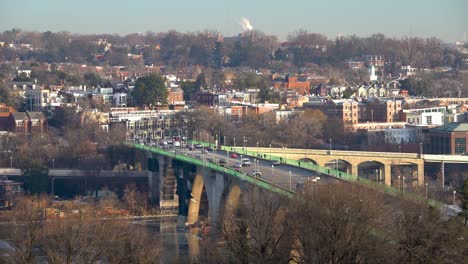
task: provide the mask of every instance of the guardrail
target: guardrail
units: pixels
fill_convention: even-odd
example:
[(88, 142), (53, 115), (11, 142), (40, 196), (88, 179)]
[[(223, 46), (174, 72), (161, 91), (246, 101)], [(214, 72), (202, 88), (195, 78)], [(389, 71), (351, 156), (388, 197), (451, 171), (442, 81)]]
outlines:
[(279, 161), (285, 164), (302, 168), (308, 169), (315, 172), (320, 173), (331, 176), (335, 178), (370, 188), (375, 189), (379, 191), (387, 193), (393, 196), (401, 196), (407, 199), (420, 203), (426, 203), (432, 206), (436, 207), (440, 207), (445, 204), (441, 202), (436, 200), (431, 199), (427, 199), (417, 194), (410, 192), (403, 192), (395, 188), (381, 184), (346, 173), (341, 171), (326, 167), (322, 167), (311, 163), (305, 162), (301, 162), (299, 167), (299, 161), (295, 160), (287, 159), (280, 157), (275, 156), (270, 153), (269, 154), (261, 153), (247, 149), (235, 148), (228, 146), (221, 146), (222, 150), (250, 156), (258, 158), (262, 158), (261, 156), (268, 158), (273, 161)]
[[(295, 193), (287, 189), (260, 178), (257, 178), (241, 173), (229, 168), (223, 167), (205, 160), (201, 160), (190, 157), (186, 155), (178, 154), (175, 150), (174, 152), (168, 151), (155, 147), (148, 146), (127, 142), (125, 144), (135, 148), (143, 150), (148, 151), (179, 160), (195, 165), (200, 166), (206, 167), (218, 172), (224, 173), (250, 183), (257, 186), (288, 197), (293, 197)], [(211, 145), (206, 143), (205, 144), (199, 143), (206, 146)]]

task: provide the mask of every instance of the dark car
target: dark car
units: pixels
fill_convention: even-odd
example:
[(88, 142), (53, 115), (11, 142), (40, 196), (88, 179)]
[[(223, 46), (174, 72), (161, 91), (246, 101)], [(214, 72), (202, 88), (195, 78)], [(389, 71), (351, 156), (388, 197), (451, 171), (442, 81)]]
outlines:
[(225, 159), (220, 159), (218, 163), (220, 166), (224, 167), (227, 163)]
[(208, 146), (207, 145), (206, 150), (213, 151), (213, 147), (212, 146)]
[(195, 155), (195, 158), (201, 160), (203, 158), (199, 155)]
[(207, 158), (207, 161), (212, 163), (216, 163), (215, 162), (213, 158)]
[(195, 145), (189, 144), (188, 143), (187, 148), (190, 150), (194, 150), (195, 147), (193, 146)]

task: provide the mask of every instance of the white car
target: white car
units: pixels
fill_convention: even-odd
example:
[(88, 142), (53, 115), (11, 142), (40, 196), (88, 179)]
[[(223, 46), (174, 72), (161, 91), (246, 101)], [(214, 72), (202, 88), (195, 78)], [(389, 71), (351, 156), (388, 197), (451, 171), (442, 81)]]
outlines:
[(243, 167), (247, 167), (251, 165), (251, 163), (249, 159), (247, 158), (242, 158), (241, 161), (241, 163)]

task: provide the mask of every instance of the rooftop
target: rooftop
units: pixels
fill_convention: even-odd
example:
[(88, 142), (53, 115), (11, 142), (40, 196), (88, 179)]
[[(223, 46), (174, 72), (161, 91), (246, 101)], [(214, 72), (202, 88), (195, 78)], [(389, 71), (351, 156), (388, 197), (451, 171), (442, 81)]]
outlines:
[(435, 128), (431, 130), (436, 131), (443, 132), (441, 131), (450, 132), (468, 132), (468, 123), (454, 122)]

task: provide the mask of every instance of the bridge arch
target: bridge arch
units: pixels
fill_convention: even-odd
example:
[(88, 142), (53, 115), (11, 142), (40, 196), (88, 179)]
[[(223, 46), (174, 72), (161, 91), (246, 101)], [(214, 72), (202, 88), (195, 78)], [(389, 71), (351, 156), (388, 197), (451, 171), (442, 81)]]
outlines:
[(330, 168), (335, 170), (344, 172), (350, 174), (352, 174), (353, 166), (353, 164), (349, 161), (345, 159), (339, 158), (330, 158), (326, 160), (324, 160), (323, 159), (322, 164), (321, 166)]
[(357, 175), (359, 179), (364, 179), (380, 183), (385, 182), (386, 177), (391, 177), (391, 175), (384, 175), (386, 174), (385, 169), (385, 164), (379, 161), (373, 160), (367, 160), (361, 162), (357, 164)]
[(307, 158), (303, 158), (299, 159), (299, 162), (304, 163), (311, 163), (315, 165), (318, 165), (318, 162), (316, 160), (306, 157)]
[(204, 184), (203, 177), (201, 174), (197, 173), (195, 176), (194, 182), (193, 182), (189, 204), (187, 219), (187, 223), (188, 225), (192, 225), (198, 222), (199, 221), (200, 207), (202, 200), (202, 194), (204, 190)]

